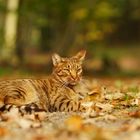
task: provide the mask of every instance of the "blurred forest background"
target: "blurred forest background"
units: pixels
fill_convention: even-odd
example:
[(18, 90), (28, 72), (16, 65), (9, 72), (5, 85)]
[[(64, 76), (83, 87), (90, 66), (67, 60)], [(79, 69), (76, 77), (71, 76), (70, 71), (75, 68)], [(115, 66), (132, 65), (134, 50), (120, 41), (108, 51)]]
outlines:
[(87, 56), (84, 65), (85, 73), (88, 74), (99, 75), (136, 76), (140, 75), (140, 0), (90, 0), (69, 0), (71, 1), (63, 0), (0, 0), (0, 75), (15, 75), (21, 74), (28, 75), (36, 73), (41, 74), (46, 74), (51, 71), (51, 55), (55, 52), (63, 56), (71, 56), (81, 49), (87, 49)]

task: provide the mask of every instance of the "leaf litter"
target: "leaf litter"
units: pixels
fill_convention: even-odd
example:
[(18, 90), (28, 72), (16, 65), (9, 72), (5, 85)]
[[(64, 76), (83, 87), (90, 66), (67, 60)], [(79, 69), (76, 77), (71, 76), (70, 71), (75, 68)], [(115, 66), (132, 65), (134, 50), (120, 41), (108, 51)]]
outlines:
[(74, 89), (83, 100), (84, 100), (83, 105), (87, 108), (86, 112), (82, 113), (66, 112), (55, 112), (51, 113), (47, 112), (37, 112), (33, 114), (28, 114), (23, 116), (19, 115), (17, 108), (13, 108), (8, 112), (0, 113), (0, 140), (10, 140), (11, 138), (14, 140), (65, 140), (119, 140), (120, 138), (123, 140), (139, 140), (140, 138), (140, 85), (140, 79), (131, 80), (95, 79), (94, 80), (90, 79), (91, 80), (84, 80), (78, 85)]

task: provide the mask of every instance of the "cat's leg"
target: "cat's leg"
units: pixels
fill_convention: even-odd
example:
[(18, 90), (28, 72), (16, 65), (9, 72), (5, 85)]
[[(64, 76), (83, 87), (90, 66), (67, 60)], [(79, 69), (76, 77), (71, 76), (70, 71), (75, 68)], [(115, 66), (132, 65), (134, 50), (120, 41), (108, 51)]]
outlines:
[(12, 96), (5, 96), (0, 103), (1, 103), (0, 106), (0, 112), (8, 112), (12, 109), (15, 108), (19, 108), (20, 105), (23, 105), (24, 100), (18, 97)]
[(19, 111), (23, 114), (31, 114), (37, 112), (46, 112), (46, 110), (42, 108), (41, 108), (35, 103), (29, 103), (31, 104), (26, 104), (19, 107)]
[(7, 104), (3, 105), (0, 109), (0, 112), (9, 112), (13, 110), (13, 109), (17, 109), (18, 111), (22, 116), (26, 114), (32, 114), (36, 112), (46, 112), (46, 110), (38, 107), (39, 106), (35, 103), (32, 103), (23, 105), (20, 106), (12, 104)]
[(13, 108), (17, 108), (17, 106), (15, 105), (8, 104), (4, 104), (4, 105), (0, 107), (0, 112), (8, 112)]
[(10, 104), (17, 105), (21, 105), (25, 104), (26, 97), (25, 99), (25, 97), (18, 94), (17, 95), (7, 96), (5, 96), (4, 100), (4, 104)]
[(63, 96), (59, 96), (59, 98), (58, 96), (56, 100), (55, 98), (55, 101), (53, 105), (52, 104), (52, 108), (53, 110), (51, 111), (64, 111), (68, 112), (72, 111), (76, 112), (77, 111), (83, 112), (87, 109), (82, 105), (82, 99), (81, 101), (77, 101), (62, 97)]
[(0, 107), (0, 111), (3, 112), (9, 111), (14, 108), (18, 108), (19, 112), (23, 114), (30, 114), (34, 112), (47, 111), (47, 109), (43, 107), (46, 105), (43, 106), (39, 101), (35, 102), (27, 103), (26, 101), (26, 97), (22, 96), (19, 94), (14, 94), (11, 96), (5, 96), (5, 99), (4, 97), (3, 102), (1, 106)]
[(67, 112), (71, 111), (78, 112), (76, 111), (85, 112), (86, 108), (83, 106), (81, 101), (65, 100), (67, 101), (63, 101), (60, 105), (59, 103), (59, 110), (62, 111), (69, 111)]

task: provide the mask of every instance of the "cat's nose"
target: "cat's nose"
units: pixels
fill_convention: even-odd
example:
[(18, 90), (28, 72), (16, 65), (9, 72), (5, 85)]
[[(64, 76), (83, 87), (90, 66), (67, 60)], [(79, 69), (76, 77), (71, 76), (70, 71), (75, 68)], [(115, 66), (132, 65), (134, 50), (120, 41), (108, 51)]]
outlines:
[(71, 75), (73, 79), (76, 79), (77, 77), (77, 73), (75, 71), (71, 71)]

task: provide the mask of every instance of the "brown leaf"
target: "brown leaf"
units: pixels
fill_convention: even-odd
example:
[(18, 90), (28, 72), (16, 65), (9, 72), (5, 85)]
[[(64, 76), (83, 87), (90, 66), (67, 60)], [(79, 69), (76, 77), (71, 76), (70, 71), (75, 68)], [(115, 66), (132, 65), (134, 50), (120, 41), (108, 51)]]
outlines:
[(68, 130), (73, 131), (80, 131), (82, 128), (82, 118), (80, 116), (76, 115), (74, 116), (72, 116), (65, 121), (66, 126)]
[(131, 112), (127, 115), (131, 116), (129, 117), (140, 118), (140, 110), (135, 110), (137, 111)]
[(0, 137), (2, 137), (6, 135), (7, 135), (8, 131), (6, 128), (2, 127), (0, 127)]

